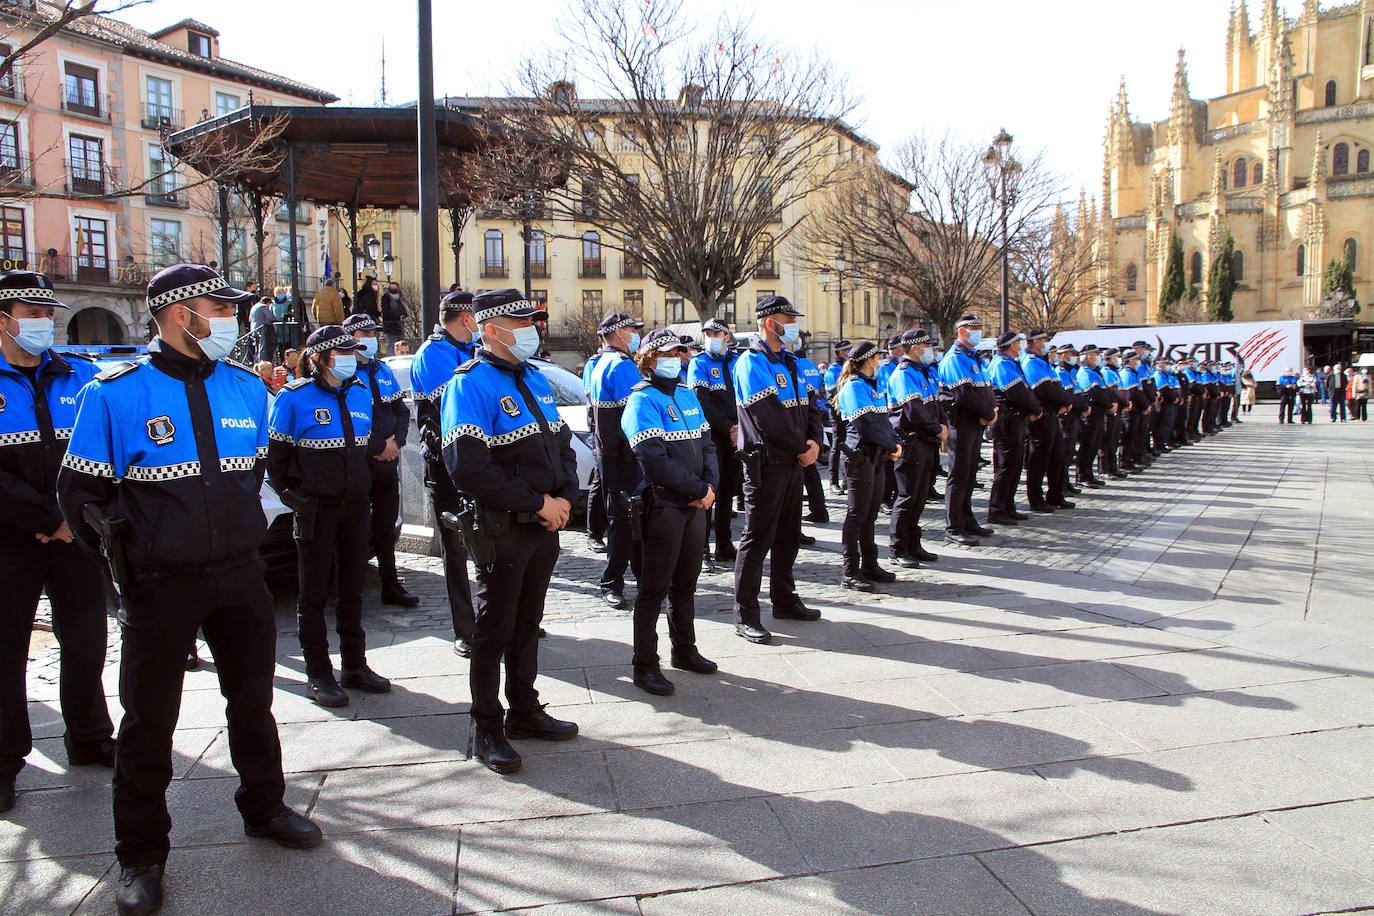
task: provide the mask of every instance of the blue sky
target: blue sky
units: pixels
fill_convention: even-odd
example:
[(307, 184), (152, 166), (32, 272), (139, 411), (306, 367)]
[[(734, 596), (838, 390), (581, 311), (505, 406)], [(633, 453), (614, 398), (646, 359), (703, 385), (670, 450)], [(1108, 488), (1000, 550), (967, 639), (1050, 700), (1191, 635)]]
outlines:
[[(851, 119), (868, 136), (887, 147), (920, 130), (950, 131), (975, 138), (990, 137), (1004, 125), (1022, 146), (1045, 150), (1052, 166), (1069, 176), (1075, 199), (1079, 185), (1097, 195), (1101, 179), (1101, 144), (1107, 108), (1124, 73), (1135, 119), (1167, 118), (1177, 49), (1187, 50), (1192, 94), (1196, 99), (1223, 94), (1224, 56), (1230, 0), (1153, 0), (1148, 18), (1118, 0), (1045, 0), (1041, 2), (920, 0), (884, 3), (877, 0), (758, 0), (748, 5), (696, 0), (687, 7), (710, 19), (726, 8), (752, 15), (756, 30), (795, 49), (820, 49), (848, 73), (852, 90), (864, 100)], [(415, 3), (241, 1), (221, 6), (201, 0), (157, 0), (121, 14), (127, 21), (151, 30), (193, 16), (219, 29), (224, 56), (318, 85), (357, 105), (377, 102), (382, 40), (386, 41), (388, 94), (398, 100), (415, 96)], [(517, 60), (553, 41), (553, 22), (567, 4), (550, 0), (472, 3), (443, 0), (434, 4), (438, 93), (481, 94), (499, 92)], [(1261, 2), (1251, 3), (1251, 25), (1258, 23)]]

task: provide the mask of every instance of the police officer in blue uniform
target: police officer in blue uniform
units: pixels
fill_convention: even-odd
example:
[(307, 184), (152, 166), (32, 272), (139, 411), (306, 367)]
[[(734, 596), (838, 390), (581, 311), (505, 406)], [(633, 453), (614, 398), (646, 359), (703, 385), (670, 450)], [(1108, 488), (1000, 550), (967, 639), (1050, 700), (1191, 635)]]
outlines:
[[(605, 535), (607, 526), (605, 499), (599, 471), (594, 466), (590, 478), (586, 506), (586, 517), (585, 524), (588, 546), (593, 552), (606, 553)], [(584, 362), (581, 374), (584, 392), (587, 402), (587, 429), (592, 430), (594, 421), (594, 411), (590, 401), (591, 378), (601, 353), (596, 353)]]
[(690, 360), (688, 368), (688, 385), (699, 400), (709, 427), (719, 475), (716, 504), (710, 509), (715, 539), (715, 559), (719, 561), (733, 561), (737, 554), (731, 530), (732, 500), (739, 487), (741, 468), (737, 454), (736, 438), (738, 423), (733, 374), (733, 366), (738, 357), (732, 350), (733, 333), (725, 321), (713, 317), (702, 325), (704, 350)]
[(145, 358), (102, 371), (82, 392), (71, 440), (58, 480), (58, 503), (73, 533), (87, 548), (104, 550), (122, 586), (120, 700), (123, 709), (113, 783), (116, 854), (122, 867), (115, 898), (121, 914), (149, 913), (159, 906), (170, 824), (164, 795), (172, 775), (171, 743), (178, 716), (187, 655), (200, 629), (213, 653), (226, 710), (231, 758), (241, 780), (235, 797), (248, 836), (270, 838), (293, 849), (319, 845), (320, 829), (284, 805), (280, 744), (271, 706), (277, 640), (272, 601), (257, 552), (267, 528), (259, 497), (267, 451), (268, 394), (260, 378), (245, 367), (223, 361), (239, 337), (234, 307), (250, 295), (231, 287), (208, 266), (181, 264), (162, 269), (147, 284), (147, 303), (158, 331)]
[[(812, 392), (817, 405), (824, 405), (827, 397), (823, 376), (817, 365), (807, 355), (810, 333), (803, 331), (793, 351), (796, 358), (799, 377), (807, 389)], [(803, 484), (808, 510), (805, 521), (817, 524), (824, 524), (830, 521), (819, 470), (819, 461), (803, 469)], [(827, 416), (825, 406), (817, 406), (822, 413), (822, 424)], [(803, 545), (814, 540), (804, 536), (802, 540)]]
[(1128, 396), (1130, 404), (1123, 448), (1125, 460), (1125, 469), (1129, 472), (1144, 470), (1152, 460), (1147, 453), (1145, 435), (1149, 427), (1154, 408), (1153, 399), (1150, 394), (1145, 375), (1141, 370), (1139, 356), (1133, 349), (1122, 350), (1122, 367), (1119, 372), (1123, 392)]
[(949, 420), (948, 448), (952, 456), (946, 488), (946, 539), (952, 542), (972, 546), (979, 544), (975, 537), (993, 535), (993, 529), (980, 526), (973, 515), (971, 500), (981, 446), (983, 429), (993, 424), (998, 416), (986, 369), (978, 358), (975, 347), (981, 342), (981, 318), (969, 312), (956, 321), (957, 340), (938, 365), (942, 399), (946, 401)]
[(1063, 388), (1058, 375), (1045, 353), (1049, 334), (1042, 328), (1031, 328), (1025, 334), (1025, 350), (1020, 361), (1025, 382), (1042, 407), (1042, 417), (1029, 421), (1025, 471), (1025, 480), (1028, 503), (1031, 511), (1043, 513), (1075, 507), (1064, 499), (1063, 485), (1066, 479), (1065, 452), (1059, 418), (1073, 408), (1072, 396)]
[(419, 598), (406, 591), (398, 576), (395, 557), (397, 534), (396, 522), (400, 507), (400, 451), (405, 445), (409, 430), (410, 412), (404, 398), (405, 391), (388, 364), (379, 359), (379, 324), (367, 314), (356, 314), (345, 319), (341, 326), (357, 340), (358, 378), (368, 386), (372, 399), (372, 422), (367, 449), (371, 486), (368, 494), (371, 511), (371, 545), (376, 557), (381, 585), (381, 603), (412, 608), (419, 604)]
[(893, 563), (908, 568), (915, 567), (920, 561), (933, 562), (939, 557), (922, 546), (920, 516), (928, 497), (940, 444), (947, 439), (948, 431), (941, 402), (932, 340), (925, 329), (913, 328), (902, 335), (903, 358), (889, 378), (886, 397), (892, 424), (902, 445), (902, 455), (892, 464), (897, 491), (890, 524), (889, 544)]
[(1088, 402), (1089, 410), (1085, 413), (1078, 451), (1077, 463), (1078, 481), (1084, 487), (1096, 489), (1105, 486), (1105, 482), (1095, 476), (1095, 463), (1101, 442), (1105, 435), (1106, 418), (1116, 413), (1118, 406), (1107, 385), (1099, 365), (1100, 353), (1096, 345), (1086, 344), (1080, 350), (1081, 363), (1075, 375), (1075, 382), (1078, 390)]
[(832, 492), (844, 493), (844, 484), (840, 473), (842, 456), (837, 444), (844, 441), (843, 421), (833, 406), (833, 399), (831, 395), (836, 389), (839, 375), (848, 356), (852, 345), (849, 340), (841, 339), (834, 342), (835, 358), (823, 375), (824, 387), (827, 394), (826, 404), (829, 410), (829, 425), (832, 434), (828, 460), (830, 484)]
[(1161, 453), (1172, 450), (1177, 447), (1174, 437), (1174, 427), (1180, 396), (1179, 381), (1170, 361), (1161, 357), (1153, 362), (1152, 380), (1157, 394), (1157, 418), (1153, 426), (1154, 439), (1153, 444), (1156, 452)]
[(694, 626), (694, 598), (706, 536), (706, 514), (716, 499), (715, 447), (703, 407), (692, 390), (680, 383), (676, 373), (686, 349), (670, 329), (656, 329), (645, 338), (635, 358), (645, 380), (634, 386), (622, 419), (622, 427), (643, 473), (641, 536), (644, 575), (634, 606), (633, 683), (654, 695), (671, 695), (676, 688), (662, 673), (658, 652), (657, 622), (666, 596), (671, 610), (668, 618), (672, 666), (702, 674), (716, 671), (717, 665), (701, 656), (696, 646)]
[(0, 813), (15, 804), (15, 780), (32, 748), (26, 691), (26, 665), (34, 619), (41, 594), (48, 593), (60, 655), (60, 699), (69, 764), (114, 766), (115, 743), (101, 679), (106, 651), (107, 631), (104, 574), (96, 559), (78, 546), (61, 514), (56, 497), (57, 477), (76, 415), (78, 393), (98, 372), (88, 359), (64, 356), (52, 351), (55, 310), (68, 307), (56, 299), (50, 279), (41, 273), (19, 270), (0, 273), (0, 578), (5, 584), (0, 603)]
[(878, 390), (877, 374), (883, 353), (872, 342), (862, 341), (853, 346), (839, 377), (834, 402), (846, 424), (847, 434), (844, 446), (844, 474), (847, 484), (847, 508), (842, 530), (843, 588), (867, 592), (873, 591), (873, 583), (894, 582), (896, 575), (878, 566), (875, 525), (883, 495), (883, 460), (900, 458), (903, 450), (890, 422), (886, 393)]
[(772, 634), (762, 626), (759, 600), (764, 558), (771, 550), (770, 597), (774, 619), (817, 620), (821, 613), (806, 607), (796, 590), (793, 568), (801, 537), (801, 502), (803, 469), (817, 460), (822, 432), (814, 395), (801, 381), (792, 349), (801, 333), (796, 320), (803, 315), (783, 296), (766, 296), (756, 304), (757, 337), (734, 365), (740, 447), (745, 459), (744, 488), (745, 518), (735, 570), (735, 633), (752, 643), (770, 643)]
[(1063, 477), (1062, 492), (1069, 495), (1078, 495), (1083, 491), (1070, 481), (1070, 473), (1076, 466), (1076, 460), (1085, 416), (1091, 409), (1086, 398), (1077, 385), (1076, 375), (1079, 358), (1077, 350), (1071, 345), (1066, 344), (1058, 348), (1051, 348), (1051, 358), (1055, 361), (1055, 370), (1062, 388), (1070, 398), (1071, 408), (1060, 416), (1060, 430), (1063, 443)]
[(640, 487), (640, 471), (620, 423), (631, 390), (642, 378), (630, 355), (638, 350), (641, 322), (624, 313), (612, 313), (597, 326), (603, 345), (590, 378), (590, 395), (593, 417), (592, 428), (597, 467), (600, 474), (607, 514), (607, 560), (599, 584), (604, 601), (613, 608), (624, 608), (625, 573), (628, 566), (638, 581), (640, 573), (640, 551), (631, 534), (626, 500)]
[(1183, 374), (1188, 395), (1186, 438), (1190, 444), (1202, 439), (1201, 421), (1207, 395), (1205, 378), (1196, 365), (1194, 357), (1188, 356), (1183, 359)]
[(1120, 351), (1113, 347), (1102, 353), (1103, 363), (1099, 366), (1104, 386), (1117, 409), (1106, 416), (1103, 436), (1099, 446), (1098, 465), (1102, 474), (1117, 479), (1125, 479), (1129, 476), (1119, 468), (1118, 454), (1124, 418), (1129, 407), (1129, 399), (1121, 389), (1121, 380), (1118, 372)]
[[(481, 293), (473, 298), (474, 314), (483, 336), (483, 348), (461, 368), (443, 393), (441, 405), (442, 448), (445, 465), (461, 493), (473, 500), (481, 529), (473, 529), (491, 551), (477, 562), (477, 613), (469, 673), (475, 736), (474, 753), (489, 769), (502, 774), (518, 771), (523, 762), (507, 738), (571, 739), (578, 733), (576, 724), (555, 719), (545, 712), (534, 684), (538, 669), (538, 631), (549, 583), (559, 554), (558, 531), (566, 526), (579, 486), (570, 432), (558, 413), (552, 388), (542, 372), (526, 363), (540, 347), (539, 322), (548, 315), (513, 288)], [(504, 720), (499, 694), (502, 660), (506, 669), (506, 695), (510, 708)]]
[[(355, 687), (369, 693), (388, 692), (391, 684), (366, 666), (366, 637), (362, 623), (362, 589), (370, 528), (369, 495), (373, 484), (368, 451), (372, 421), (372, 398), (368, 387), (356, 377), (359, 342), (339, 325), (324, 325), (311, 334), (302, 355), (304, 375), (283, 388), (272, 405), (269, 422), (268, 480), (284, 504), (294, 509), (299, 578), (298, 633), (306, 668), (308, 697), (323, 707), (347, 706), (349, 698), (343, 687)], [(337, 586), (336, 619), (340, 642), (341, 678), (336, 681), (329, 652), (324, 612), (333, 580)]]
[(1009, 330), (996, 340), (997, 352), (990, 364), (988, 372), (995, 391), (998, 419), (992, 428), (994, 461), (993, 480), (989, 498), (988, 523), (1013, 524), (1030, 517), (1015, 509), (1015, 495), (1019, 485), (1026, 455), (1027, 423), (1043, 419), (1045, 409), (1030, 387), (1020, 364), (1022, 336)]
[(471, 359), (481, 338), (473, 313), (473, 294), (460, 289), (449, 292), (441, 301), (440, 322), (417, 352), (411, 363), (410, 383), (415, 399), (418, 428), (421, 436), (425, 466), (425, 485), (430, 494), (434, 524), (438, 531), (454, 636), (454, 652), (463, 657), (469, 657), (475, 616), (467, 569), (468, 553), (458, 533), (438, 523), (444, 513), (457, 511), (458, 492), (443, 462), (440, 443), (440, 397), (457, 369)]

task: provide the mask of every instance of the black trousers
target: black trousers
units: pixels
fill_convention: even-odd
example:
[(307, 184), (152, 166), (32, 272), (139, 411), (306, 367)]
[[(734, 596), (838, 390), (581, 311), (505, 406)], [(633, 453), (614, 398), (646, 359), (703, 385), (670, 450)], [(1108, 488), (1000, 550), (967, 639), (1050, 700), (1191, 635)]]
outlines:
[(599, 582), (601, 590), (622, 594), (625, 587), (625, 572), (628, 567), (638, 583), (641, 578), (641, 552), (639, 544), (633, 540), (630, 522), (620, 497), (621, 493), (633, 493), (639, 486), (641, 475), (636, 462), (604, 458), (598, 455), (596, 461), (601, 474), (603, 496), (605, 500), (608, 525), (606, 540), (607, 548), (607, 561)]
[(993, 477), (989, 500), (989, 515), (1015, 512), (1015, 494), (1018, 487), (1025, 460), (1027, 421), (1024, 417), (1002, 416), (992, 428), (993, 448)]
[(1280, 393), (1278, 413), (1280, 423), (1286, 422), (1291, 424), (1293, 420), (1295, 398), (1293, 393), (1285, 390)]
[(1203, 432), (1214, 432), (1217, 428), (1217, 416), (1221, 399), (1214, 397), (1206, 400), (1204, 405), (1202, 423)]
[(742, 468), (733, 441), (727, 436), (713, 434), (712, 439), (716, 454), (720, 478), (715, 501), (711, 510), (711, 522), (717, 547), (731, 543), (733, 539), (731, 524), (732, 500), (739, 487)]
[(643, 526), (643, 582), (638, 591), (633, 612), (634, 649), (633, 666), (636, 674), (659, 669), (657, 624), (665, 597), (669, 603), (668, 627), (671, 644), (675, 652), (695, 649), (694, 616), (694, 599), (706, 537), (706, 513), (699, 508), (662, 506), (653, 508)]
[(509, 531), (496, 537), (496, 563), (477, 567), (477, 614), (469, 667), (472, 717), (479, 728), (490, 730), (502, 726), (503, 708), (499, 698), (502, 661), (506, 670), (505, 694), (511, 710), (520, 714), (538, 708), (538, 693), (534, 685), (538, 670), (538, 633), (550, 580), (559, 554), (558, 535), (536, 524), (512, 524)]
[(1163, 446), (1174, 442), (1174, 429), (1178, 408), (1178, 404), (1161, 404), (1158, 409), (1160, 416), (1158, 427), (1159, 431), (1156, 441), (1156, 447), (1162, 450)]
[(379, 574), (383, 583), (395, 581), (397, 577), (395, 554), (397, 535), (396, 521), (398, 516), (400, 500), (399, 459), (384, 462), (369, 458), (369, 466), (371, 473), (371, 486), (369, 491), (371, 546), (377, 560)]
[(1104, 427), (1098, 451), (1099, 455), (1099, 465), (1104, 473), (1111, 473), (1119, 470), (1117, 462), (1117, 451), (1119, 444), (1122, 418), (1119, 406), (1117, 414), (1108, 414), (1104, 419)]
[(264, 582), (262, 564), (256, 561), (218, 574), (174, 577), (138, 584), (127, 595), (120, 615), (122, 644), (119, 692), (123, 710), (113, 782), (113, 805), (117, 856), (122, 866), (161, 864), (167, 858), (171, 823), (164, 796), (172, 775), (172, 739), (178, 718), (187, 656), (201, 630), (212, 653), (226, 707), (230, 755), (241, 782), (234, 799), (246, 824), (262, 824), (283, 811), (284, 782), (277, 726), (271, 712), (276, 636), (272, 599)]
[(808, 512), (820, 516), (828, 514), (818, 463), (814, 463), (803, 469), (803, 485)]
[(1300, 393), (1299, 398), (1300, 398), (1299, 417), (1301, 423), (1310, 424), (1313, 422), (1313, 416), (1314, 395)]
[(362, 623), (362, 591), (364, 570), (366, 566), (369, 510), (367, 501), (359, 501), (337, 505), (321, 504), (317, 509), (313, 537), (307, 541), (297, 538), (299, 591), (297, 608), (298, 638), (303, 652), (307, 676), (311, 678), (327, 678), (333, 675), (324, 610), (328, 600), (332, 569), (337, 597), (335, 611), (342, 668), (362, 668), (366, 663), (366, 641)]
[(796, 593), (793, 569), (800, 544), (801, 524), (801, 499), (803, 470), (799, 464), (767, 464), (758, 475), (746, 468), (743, 477), (745, 515), (735, 568), (735, 592), (734, 611), (735, 623), (761, 626), (759, 597), (765, 556), (770, 554), (770, 598), (775, 612), (779, 609), (790, 610), (804, 604)]
[(607, 519), (604, 489), (602, 485), (600, 471), (594, 468), (591, 476), (586, 511), (586, 528), (588, 536), (597, 540), (604, 539), (607, 528)]
[(1204, 407), (1205, 398), (1201, 395), (1193, 395), (1189, 403), (1188, 414), (1187, 432), (1194, 439), (1200, 438), (1202, 434), (1200, 425)]
[(1062, 501), (1062, 489), (1065, 476), (1063, 460), (1063, 440), (1058, 421), (1054, 414), (1047, 412), (1040, 420), (1029, 422), (1027, 428), (1028, 437), (1025, 470), (1027, 501), (1033, 506), (1043, 504), (1046, 500), (1046, 480), (1048, 479), (1049, 502)]
[(1068, 472), (1076, 461), (1083, 422), (1080, 413), (1071, 411), (1061, 417), (1059, 421), (1064, 450), (1064, 483), (1068, 482)]
[(468, 552), (458, 533), (438, 524), (442, 512), (456, 512), (458, 508), (458, 493), (442, 462), (427, 462), (425, 484), (430, 496), (433, 522), (438, 533), (443, 560), (446, 589), (450, 606), (454, 638), (471, 639), (475, 617), (471, 587), (468, 577)]
[(982, 441), (983, 426), (976, 420), (950, 422), (947, 446), (952, 459), (946, 486), (946, 530), (953, 533), (965, 533), (971, 531), (978, 524), (972, 513), (972, 495)]
[(860, 452), (844, 458), (844, 473), (847, 489), (847, 507), (842, 529), (842, 552), (844, 575), (858, 578), (863, 570), (877, 566), (877, 549), (875, 535), (875, 524), (884, 493), (885, 476), (882, 470), (884, 457)]
[(828, 460), (828, 467), (831, 487), (838, 487), (840, 479), (842, 460), (842, 454), (837, 445), (844, 442), (847, 432), (847, 425), (840, 417), (839, 412), (831, 410), (831, 419), (832, 437)]
[(894, 557), (910, 555), (921, 543), (920, 518), (933, 480), (934, 468), (938, 460), (938, 444), (909, 439), (904, 445), (902, 457), (893, 463), (894, 476), (898, 494), (892, 510), (889, 532), (890, 551)]
[(27, 710), (26, 669), (31, 633), (40, 597), (46, 589), (52, 609), (53, 630), (60, 647), (60, 700), (67, 750), (86, 750), (114, 734), (101, 679), (106, 654), (107, 630), (104, 571), (95, 559), (74, 543), (52, 542), (44, 545), (32, 537), (0, 537), (0, 699), (0, 777), (13, 777), (24, 767), (24, 759), (32, 750), (32, 735)]
[(1079, 481), (1095, 479), (1096, 475), (1094, 465), (1101, 441), (1105, 433), (1105, 416), (1095, 408), (1092, 413), (1083, 419), (1077, 456), (1077, 467)]

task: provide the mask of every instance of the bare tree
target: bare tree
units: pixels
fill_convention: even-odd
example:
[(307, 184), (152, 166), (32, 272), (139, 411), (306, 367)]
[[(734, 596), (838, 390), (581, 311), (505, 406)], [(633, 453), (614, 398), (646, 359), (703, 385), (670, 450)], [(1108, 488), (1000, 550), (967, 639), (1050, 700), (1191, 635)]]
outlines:
[[(953, 325), (962, 312), (994, 304), (1000, 271), (1000, 235), (1001, 203), (983, 170), (981, 145), (947, 135), (918, 135), (895, 149), (890, 165), (875, 163), (858, 167), (848, 179), (836, 187), (805, 233), (805, 260), (814, 270), (832, 266), (837, 254), (847, 261), (846, 273), (853, 281), (890, 289), (914, 301), (917, 307), (936, 327), (943, 341), (952, 339)], [(1009, 200), (1008, 231), (1013, 244), (1062, 197), (1062, 180), (1048, 170), (1039, 154), (1022, 161), (1020, 177)]]
[(582, 354), (584, 358), (592, 356), (601, 348), (601, 341), (596, 329), (604, 316), (600, 308), (584, 303), (579, 303), (571, 313), (563, 315), (557, 325), (558, 337), (569, 342), (574, 350)]
[(1056, 211), (1053, 219), (1028, 226), (1016, 240), (1012, 252), (1013, 283), (1010, 288), (1009, 313), (1014, 328), (1041, 327), (1052, 333), (1071, 325), (1075, 317), (1105, 295), (1104, 285), (1100, 280), (1102, 259), (1094, 239), (1079, 226), (1072, 226), (1061, 206)]
[[(759, 263), (759, 245), (766, 235), (781, 241), (797, 228), (802, 210), (790, 206), (831, 184), (837, 176), (836, 131), (850, 133), (840, 120), (854, 107), (841, 78), (823, 58), (798, 56), (751, 34), (748, 24), (724, 18), (704, 35), (687, 23), (682, 0), (576, 0), (558, 31), (566, 56), (532, 58), (523, 65), (510, 99), (494, 100), (482, 114), (530, 143), (500, 146), (480, 164), (491, 197), (522, 202), (530, 191), (552, 187), (540, 202), (541, 230), (556, 232), (544, 220), (567, 220), (587, 226), (600, 237), (586, 244), (584, 271), (605, 271), (599, 260), (601, 248), (622, 251), (627, 264), (693, 303), (702, 319), (715, 315), (721, 302), (750, 279)], [(596, 96), (579, 99), (578, 87)]]
[[(8, 2), (4, 4), (0, 16), (0, 41), (13, 47), (10, 52), (0, 56), (0, 78), (11, 76), (15, 65), (40, 45), (82, 19), (98, 16), (108, 16), (123, 10), (144, 5), (152, 0), (111, 0), (103, 3), (99, 0), (65, 0), (61, 3), (40, 1), (32, 4)], [(14, 41), (16, 34), (33, 32), (21, 41)]]

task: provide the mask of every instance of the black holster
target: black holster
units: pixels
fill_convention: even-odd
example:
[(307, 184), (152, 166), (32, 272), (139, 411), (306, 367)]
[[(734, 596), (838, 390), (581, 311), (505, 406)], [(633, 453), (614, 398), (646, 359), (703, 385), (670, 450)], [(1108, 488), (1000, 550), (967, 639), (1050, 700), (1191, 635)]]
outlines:
[(282, 503), (293, 510), (293, 517), (294, 535), (297, 540), (304, 542), (314, 541), (318, 507), (318, 499), (292, 490), (287, 490), (277, 495)]
[(130, 575), (124, 550), (124, 539), (128, 531), (128, 522), (126, 518), (107, 516), (99, 507), (92, 503), (85, 503), (82, 508), (83, 519), (98, 535), (100, 542), (100, 551), (107, 564), (116, 589), (122, 596), (132, 579)]

